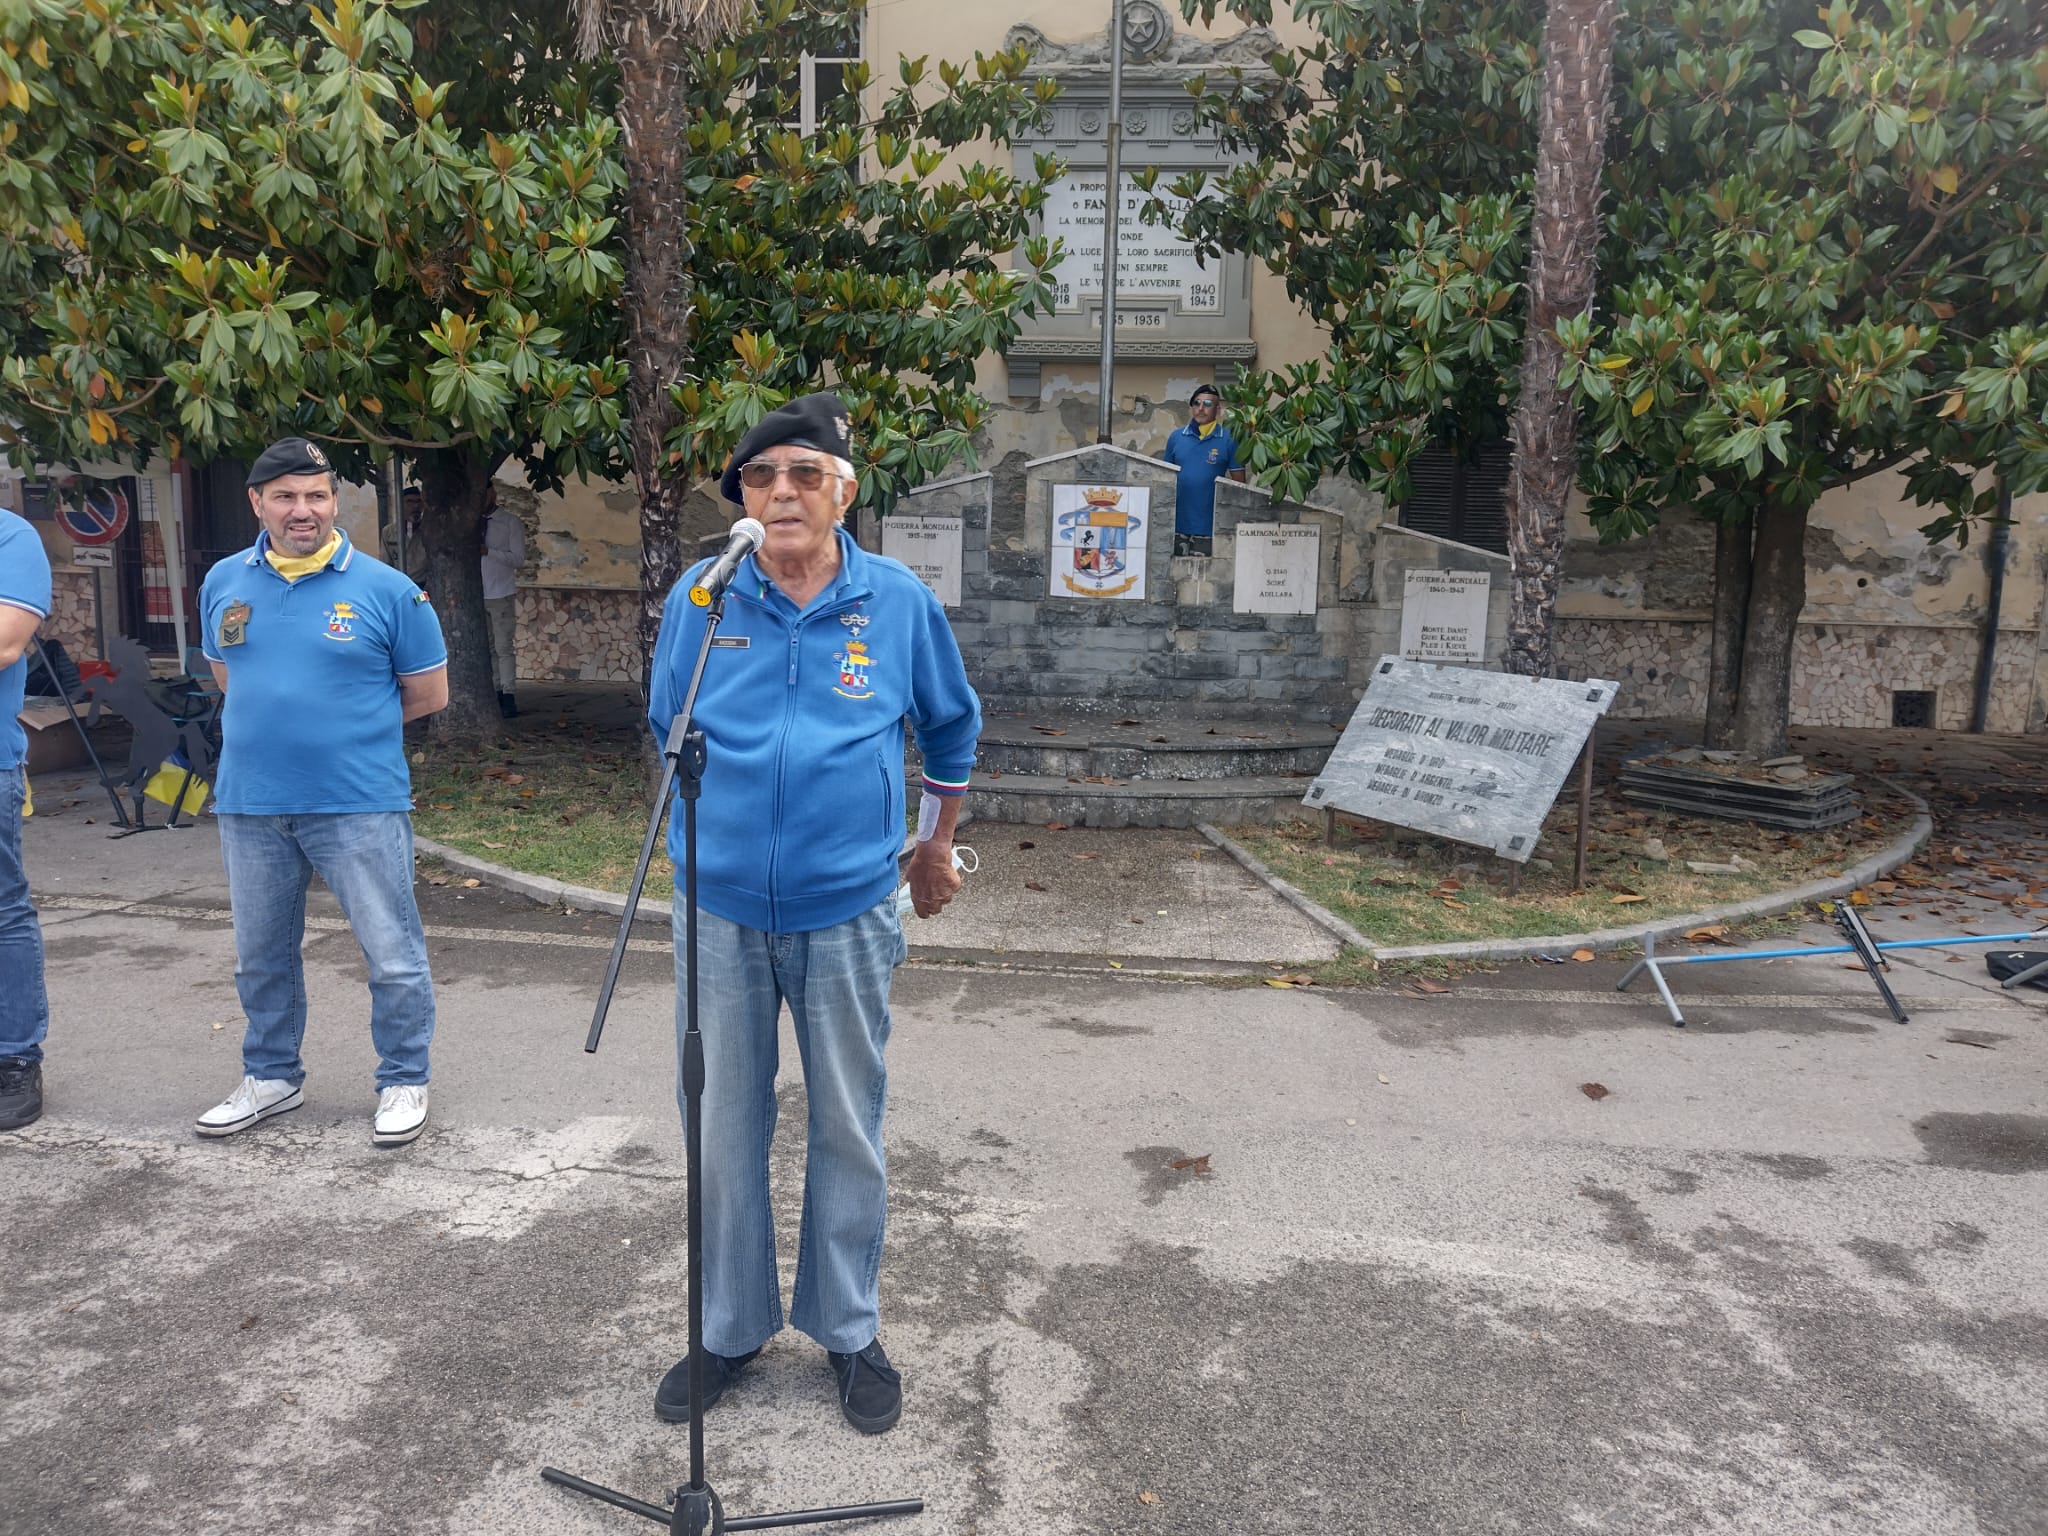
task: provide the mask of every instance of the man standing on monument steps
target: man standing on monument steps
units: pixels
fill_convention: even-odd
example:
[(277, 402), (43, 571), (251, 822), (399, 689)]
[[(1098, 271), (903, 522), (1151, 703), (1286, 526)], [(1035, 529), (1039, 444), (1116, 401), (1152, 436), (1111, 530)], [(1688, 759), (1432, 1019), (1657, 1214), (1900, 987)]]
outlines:
[(1221, 425), (1222, 400), (1214, 386), (1198, 386), (1190, 398), (1190, 422), (1172, 433), (1160, 457), (1177, 466), (1174, 555), (1211, 555), (1215, 481), (1227, 473), (1240, 483), (1245, 477), (1237, 462), (1237, 444), (1228, 429)]

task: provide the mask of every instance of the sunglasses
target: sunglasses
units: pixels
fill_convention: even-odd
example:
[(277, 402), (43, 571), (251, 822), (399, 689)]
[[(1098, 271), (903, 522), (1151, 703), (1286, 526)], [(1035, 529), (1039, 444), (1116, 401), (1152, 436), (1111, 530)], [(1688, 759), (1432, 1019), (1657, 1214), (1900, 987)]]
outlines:
[(1219, 397), (1204, 395), (1196, 398), (1192, 403), (1192, 407), (1198, 409), (1205, 406), (1216, 408), (1221, 404)]
[(802, 492), (819, 490), (827, 480), (840, 478), (837, 472), (816, 461), (804, 461), (791, 464), (780, 464), (756, 460), (743, 465), (739, 472), (740, 483), (747, 488), (768, 489), (773, 487), (779, 475), (787, 473), (793, 486)]

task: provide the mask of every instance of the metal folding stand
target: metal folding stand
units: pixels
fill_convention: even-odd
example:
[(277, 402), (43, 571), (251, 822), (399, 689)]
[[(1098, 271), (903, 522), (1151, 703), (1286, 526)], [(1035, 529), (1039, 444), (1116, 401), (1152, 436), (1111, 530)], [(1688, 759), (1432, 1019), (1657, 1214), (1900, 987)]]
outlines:
[[(1616, 991), (1627, 991), (1637, 977), (1647, 971), (1658, 991), (1675, 1027), (1684, 1027), (1685, 1020), (1663, 973), (1672, 966), (1847, 954), (1856, 954), (1897, 1022), (1904, 1023), (1909, 1019), (1881, 973), (1885, 966), (1882, 956), (1892, 951), (2020, 942), (2048, 938), (2048, 929), (2027, 933), (1876, 942), (1846, 900), (1835, 903), (1835, 920), (1849, 941), (1845, 944), (1662, 957), (1657, 953), (1655, 932), (1645, 932), (1642, 956), (1616, 984)], [(2014, 978), (2001, 985), (2011, 986)]]
[(144, 829), (133, 825), (114, 783), (108, 775), (78, 714), (78, 706), (72, 699), (39, 636), (31, 639), (43, 669), (57, 689), (96, 774), (109, 797), (118, 823), (124, 832)]
[(589, 1053), (597, 1049), (630, 936), (646, 876), (673, 791), (683, 801), (685, 930), (684, 950), (685, 1025), (681, 1063), (685, 1105), (687, 1283), (690, 1465), (688, 1482), (676, 1489), (672, 1506), (664, 1508), (549, 1466), (541, 1468), (542, 1479), (669, 1526), (672, 1536), (698, 1536), (920, 1513), (925, 1508), (922, 1498), (729, 1518), (706, 1478), (702, 1423), (705, 1354), (702, 1336), (701, 1141), (701, 1100), (706, 1074), (699, 1021), (696, 814), (707, 757), (705, 734), (693, 725), (694, 706), (723, 611), (723, 592), (710, 598), (705, 632), (681, 707), (663, 748), (664, 768), (584, 1048)]

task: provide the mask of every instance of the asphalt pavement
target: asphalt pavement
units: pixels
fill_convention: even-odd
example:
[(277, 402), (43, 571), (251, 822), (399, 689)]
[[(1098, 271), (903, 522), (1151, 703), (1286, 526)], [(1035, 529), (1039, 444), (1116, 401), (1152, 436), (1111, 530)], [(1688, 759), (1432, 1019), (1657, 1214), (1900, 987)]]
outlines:
[[(1892, 1024), (1862, 976), (1824, 959), (1694, 967), (1678, 981), (1690, 1027), (1672, 1030), (1652, 992), (1615, 993), (1622, 964), (1510, 965), (1449, 979), (1446, 991), (1269, 988), (1262, 954), (1153, 957), (1190, 978), (1111, 968), (1094, 936), (1190, 894), (1189, 932), (1260, 931), (1265, 909), (1182, 833), (1098, 874), (1101, 902), (1062, 888), (1060, 946), (921, 946), (895, 987), (883, 1337), (907, 1381), (903, 1423), (869, 1440), (840, 1421), (821, 1351), (783, 1334), (706, 1420), (710, 1477), (732, 1515), (918, 1495), (927, 1513), (862, 1529), (941, 1533), (1804, 1533), (2041, 1536), (2048, 1507), (2048, 998), (1999, 993), (1976, 956), (1914, 955), (1893, 973), (1912, 1020)], [(115, 841), (77, 779), (41, 782), (25, 850), (48, 936), (53, 1017), (45, 1120), (0, 1140), (7, 1282), (0, 1290), (0, 1534), (86, 1536), (303, 1528), (361, 1535), (642, 1531), (652, 1523), (542, 1484), (549, 1464), (661, 1501), (687, 1469), (687, 1432), (654, 1420), (652, 1390), (684, 1342), (683, 1167), (673, 1099), (672, 958), (659, 929), (638, 930), (600, 1053), (581, 1050), (611, 922), (457, 884), (421, 887), (441, 1005), (429, 1132), (408, 1150), (371, 1148), (372, 1063), (360, 954), (324, 892), (311, 906), (307, 1106), (224, 1143), (198, 1142), (190, 1123), (239, 1077), (231, 935), (212, 825)], [(774, 1164), (787, 1284), (801, 1180), (802, 1087), (789, 1042)], [(1985, 887), (1981, 919), (2027, 897)], [(1922, 907), (1915, 929), (1972, 916)]]

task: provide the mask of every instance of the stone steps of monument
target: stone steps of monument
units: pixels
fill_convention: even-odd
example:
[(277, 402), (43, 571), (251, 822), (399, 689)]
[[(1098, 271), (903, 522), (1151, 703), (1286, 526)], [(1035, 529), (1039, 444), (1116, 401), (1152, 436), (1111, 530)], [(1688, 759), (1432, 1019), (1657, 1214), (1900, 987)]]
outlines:
[(1313, 776), (1327, 759), (1341, 732), (1332, 726), (1284, 721), (1215, 721), (1192, 714), (1175, 718), (1104, 717), (1036, 711), (1024, 715), (986, 717), (978, 745), (978, 767), (1006, 775), (1040, 776), (1058, 780), (1168, 781), (1181, 783)]
[(1300, 774), (1219, 776), (1194, 779), (1122, 779), (1095, 783), (1078, 776), (1001, 772), (976, 769), (970, 781), (966, 808), (976, 820), (1030, 825), (1059, 822), (1071, 827), (1191, 827), (1202, 821), (1220, 825), (1265, 824), (1308, 813), (1301, 801), (1313, 779)]

